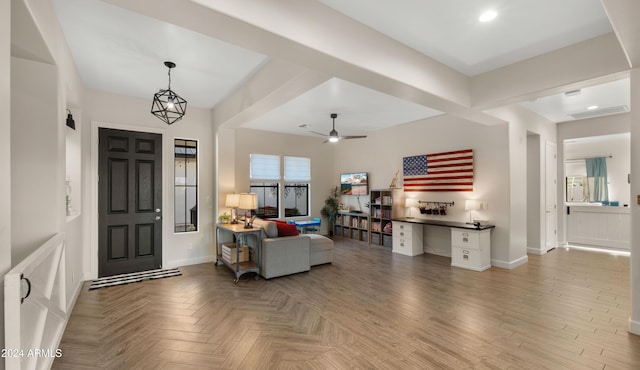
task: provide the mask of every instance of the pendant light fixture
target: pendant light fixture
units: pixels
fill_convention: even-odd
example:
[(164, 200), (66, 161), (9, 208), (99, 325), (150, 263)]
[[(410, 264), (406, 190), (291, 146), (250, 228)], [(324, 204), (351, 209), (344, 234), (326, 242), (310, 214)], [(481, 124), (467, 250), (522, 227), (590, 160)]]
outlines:
[(170, 125), (179, 120), (182, 119), (186, 111), (187, 101), (171, 90), (171, 69), (176, 67), (175, 63), (169, 61), (165, 61), (164, 64), (169, 69), (168, 74), (169, 85), (167, 90), (160, 89), (160, 91), (154, 95), (151, 113)]

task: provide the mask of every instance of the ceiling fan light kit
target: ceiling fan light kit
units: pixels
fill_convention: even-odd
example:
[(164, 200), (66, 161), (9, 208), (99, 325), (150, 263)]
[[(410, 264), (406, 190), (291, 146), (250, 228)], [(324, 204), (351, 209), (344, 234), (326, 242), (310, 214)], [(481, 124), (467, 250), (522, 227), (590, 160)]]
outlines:
[(186, 112), (187, 101), (170, 89), (171, 79), (171, 69), (176, 67), (175, 63), (169, 61), (165, 61), (164, 64), (168, 69), (169, 82), (167, 90), (162, 89), (154, 95), (151, 112), (153, 114), (166, 123), (170, 125), (179, 120), (182, 119)]

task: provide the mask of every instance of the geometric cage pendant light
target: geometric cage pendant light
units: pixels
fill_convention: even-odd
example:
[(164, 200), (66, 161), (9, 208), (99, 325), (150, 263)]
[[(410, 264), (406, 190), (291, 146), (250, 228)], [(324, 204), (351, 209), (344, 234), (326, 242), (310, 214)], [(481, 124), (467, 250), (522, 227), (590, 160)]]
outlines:
[(187, 105), (187, 101), (171, 90), (171, 69), (176, 67), (175, 63), (165, 60), (164, 65), (169, 68), (168, 77), (169, 75), (169, 84), (167, 90), (160, 89), (158, 93), (154, 94), (151, 112), (153, 114), (165, 122), (170, 125), (179, 120), (182, 119), (185, 114)]

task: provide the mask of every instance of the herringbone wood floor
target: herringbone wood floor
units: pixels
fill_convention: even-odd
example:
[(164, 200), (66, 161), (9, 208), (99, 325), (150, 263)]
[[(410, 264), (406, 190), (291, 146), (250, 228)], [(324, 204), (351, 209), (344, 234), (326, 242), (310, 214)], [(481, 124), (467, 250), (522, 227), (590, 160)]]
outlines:
[(389, 249), (337, 238), (333, 264), (314, 267), (310, 272), (268, 280), (244, 276), (236, 286), (227, 267), (205, 264), (181, 268), (183, 276), (91, 291), (83, 290), (74, 309), (60, 346), (64, 356), (54, 361), (54, 369), (125, 369), (144, 368), (167, 369), (346, 369), (640, 369), (640, 338), (627, 333), (629, 309), (629, 258), (575, 250), (557, 249), (543, 256), (530, 255), (528, 264), (512, 270), (493, 268), (482, 273), (450, 267), (450, 259), (432, 255), (409, 257), (392, 254)]

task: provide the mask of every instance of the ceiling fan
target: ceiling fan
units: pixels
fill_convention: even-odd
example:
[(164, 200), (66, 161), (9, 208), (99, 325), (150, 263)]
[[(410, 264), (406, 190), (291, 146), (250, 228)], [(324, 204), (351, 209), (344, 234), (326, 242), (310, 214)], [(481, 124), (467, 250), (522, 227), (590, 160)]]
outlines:
[(335, 129), (335, 120), (337, 117), (337, 113), (333, 113), (329, 116), (332, 118), (333, 124), (332, 130), (330, 131), (329, 135), (324, 134), (322, 133), (311, 131), (312, 133), (323, 136), (328, 137), (328, 140), (326, 141), (334, 143), (341, 139), (353, 139), (366, 138), (367, 136), (360, 135), (358, 136), (339, 136), (338, 132)]

